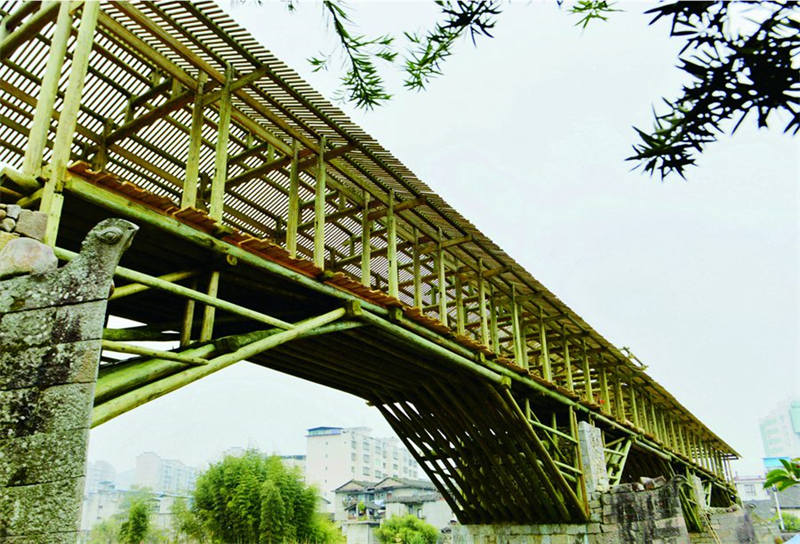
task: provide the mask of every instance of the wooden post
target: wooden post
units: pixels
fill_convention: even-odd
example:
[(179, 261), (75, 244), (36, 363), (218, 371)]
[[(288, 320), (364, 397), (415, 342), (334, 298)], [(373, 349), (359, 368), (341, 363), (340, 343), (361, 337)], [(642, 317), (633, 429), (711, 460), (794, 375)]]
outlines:
[(386, 220), (387, 238), (388, 281), (388, 294), (395, 298), (399, 298), (398, 279), (397, 244), (396, 221), (394, 210), (394, 191), (390, 190)]
[(524, 359), (522, 347), (523, 340), (519, 317), (519, 309), (516, 296), (516, 288), (512, 283), (511, 311), (512, 327), (512, 339), (514, 358), (517, 365), (523, 368), (528, 368), (528, 362)]
[(447, 301), (447, 292), (445, 272), (444, 254), (442, 244), (442, 232), (440, 228), (438, 232), (437, 253), (438, 291), (439, 319), (446, 327), (448, 324)]
[(572, 365), (570, 355), (569, 345), (569, 341), (566, 337), (566, 329), (562, 324), (562, 336), (564, 339), (564, 353), (563, 355), (564, 359), (567, 387), (569, 391), (574, 392), (574, 387), (572, 371)]
[[(82, 8), (82, 14), (75, 47), (73, 53), (71, 68), (67, 87), (56, 133), (51, 161), (51, 175), (43, 190), (39, 209), (48, 216), (44, 242), (55, 247), (63, 200), (61, 188), (70, 156), (71, 146), (75, 132), (83, 87), (94, 36), (94, 32), (99, 11), (99, 2), (85, 2)], [(35, 156), (30, 159), (35, 162)]]
[(227, 176), (227, 163), (229, 132), (232, 106), (231, 101), (231, 84), (233, 76), (233, 69), (229, 64), (226, 69), (225, 82), (220, 99), (218, 129), (215, 158), (215, 172), (212, 180), (211, 193), (209, 205), (209, 215), (212, 219), (221, 220), (223, 212), (225, 187)]
[(417, 229), (414, 226), (413, 231), (414, 238), (413, 255), (413, 280), (414, 302), (414, 306), (421, 310), (422, 307), (422, 293), (421, 276), (420, 263), (419, 238)]
[(491, 347), (495, 354), (496, 355), (500, 355), (498, 318), (494, 287), (490, 284), (490, 333)]
[(614, 384), (615, 390), (614, 394), (615, 398), (615, 410), (617, 419), (621, 422), (626, 421), (626, 416), (621, 377), (617, 367), (614, 370)]
[(652, 424), (652, 434), (661, 442), (661, 435), (656, 414), (656, 408), (655, 403), (651, 401), (649, 404), (650, 408), (650, 412)]
[(641, 428), (639, 417), (639, 412), (636, 399), (636, 396), (633, 377), (629, 382), (630, 401), (631, 407), (632, 412), (633, 422), (636, 428)]
[(541, 306), (538, 306), (539, 312), (539, 326), (540, 340), (542, 352), (542, 375), (545, 380), (552, 382), (552, 373), (546, 336), (546, 328), (544, 320), (543, 310)]
[(202, 143), (202, 132), (204, 119), (203, 110), (204, 87), (207, 80), (207, 76), (205, 72), (198, 72), (197, 89), (192, 110), (192, 115), (189, 146), (187, 154), (185, 179), (181, 199), (181, 208), (196, 207), (199, 174), (200, 155)]
[(297, 229), (299, 221), (299, 178), (298, 163), (299, 143), (295, 138), (292, 143), (292, 155), (290, 171), (290, 179), (288, 209), (286, 228), (286, 248), (291, 258), (296, 258), (297, 234)]
[(601, 411), (605, 413), (611, 413), (610, 397), (608, 388), (608, 384), (607, 373), (605, 367), (601, 367), (599, 373), (599, 382), (603, 404)]
[(361, 266), (361, 275), (362, 285), (369, 288), (371, 285), (371, 238), (372, 222), (369, 218), (369, 201), (370, 195), (365, 190), (364, 195), (362, 217), (362, 229)]
[(585, 339), (581, 338), (582, 358), (582, 364), (584, 379), (584, 391), (585, 397), (588, 402), (594, 403), (592, 382), (591, 379), (591, 370), (587, 353)]
[[(213, 332), (215, 317), (215, 307), (207, 304), (204, 308), (203, 318), (199, 340), (203, 342), (211, 340), (213, 337)], [(212, 297), (217, 297), (219, 285), (220, 272), (215, 270), (211, 272), (208, 285), (207, 294)]]
[[(180, 337), (180, 346), (185, 347), (191, 343), (191, 336), (194, 319), (195, 301), (194, 299), (188, 299), (186, 302)], [(189, 287), (192, 289), (197, 289), (197, 281), (193, 279)]]
[(319, 145), (318, 166), (315, 193), (314, 239), (314, 245), (313, 258), (315, 266), (323, 270), (325, 266), (324, 258), (325, 256), (325, 236), (324, 229), (325, 225), (326, 167), (324, 154), (326, 146), (326, 137), (323, 135), (320, 140)]
[(52, 38), (46, 67), (38, 97), (26, 147), (22, 169), (24, 175), (36, 177), (41, 174), (42, 161), (44, 149), (46, 144), (53, 112), (53, 107), (57, 94), (59, 81), (71, 28), (72, 18), (70, 11), (70, 2), (64, 2), (60, 4), (55, 30)]
[(483, 261), (479, 259), (478, 280), (478, 299), (479, 304), (478, 308), (480, 320), (480, 337), (481, 341), (485, 346), (489, 346), (489, 339), (488, 318), (486, 306), (486, 296), (485, 281), (483, 277)]
[(463, 297), (463, 285), (461, 277), (459, 273), (456, 273), (455, 278), (455, 296), (456, 310), (457, 332), (460, 336), (465, 334), (465, 313)]

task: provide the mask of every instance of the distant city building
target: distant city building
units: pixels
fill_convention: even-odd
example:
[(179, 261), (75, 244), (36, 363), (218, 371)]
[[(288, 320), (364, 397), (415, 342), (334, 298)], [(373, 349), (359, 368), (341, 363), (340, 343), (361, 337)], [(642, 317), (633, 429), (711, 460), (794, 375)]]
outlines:
[[(112, 482), (105, 481), (99, 485), (98, 489), (85, 495), (82, 507), (81, 532), (80, 542), (87, 542), (89, 533), (94, 526), (121, 512), (127, 497), (138, 492), (137, 490), (126, 490), (116, 489)], [(150, 496), (151, 516), (150, 520), (153, 526), (167, 530), (173, 527), (173, 516), (172, 511), (176, 500), (182, 499), (191, 505), (191, 497), (187, 495), (175, 495), (163, 493), (157, 493)]]
[(103, 460), (88, 463), (87, 466), (86, 480), (84, 494), (92, 493), (98, 491), (102, 485), (109, 483), (115, 483), (117, 475), (115, 468), (109, 463)]
[(353, 479), (377, 481), (387, 477), (416, 479), (417, 475), (417, 463), (411, 455), (396, 438), (382, 438), (372, 437), (370, 428), (364, 427), (347, 428), (335, 427), (316, 427), (307, 430), (307, 451), (305, 467), (306, 483), (317, 486), (326, 500), (334, 503), (334, 490)]
[(765, 417), (760, 419), (760, 428), (764, 450), (766, 458), (791, 457), (800, 456), (800, 398), (792, 398), (779, 404)]
[(738, 495), (743, 502), (769, 500), (770, 496), (763, 487), (765, 480), (765, 476), (735, 476), (734, 482)]
[(288, 468), (295, 468), (299, 469), (304, 478), (306, 473), (306, 455), (284, 455), (279, 457), (284, 465)]
[(134, 484), (139, 487), (147, 488), (156, 493), (182, 494), (189, 493), (194, 489), (199, 472), (196, 468), (188, 466), (178, 460), (164, 459), (152, 452), (145, 452), (136, 457), (136, 463)]

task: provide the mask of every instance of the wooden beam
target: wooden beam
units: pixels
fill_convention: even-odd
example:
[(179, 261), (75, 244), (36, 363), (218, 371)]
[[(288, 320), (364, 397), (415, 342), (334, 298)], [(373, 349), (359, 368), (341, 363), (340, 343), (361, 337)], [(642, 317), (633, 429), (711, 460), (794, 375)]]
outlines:
[[(427, 199), (423, 197), (396, 203), (393, 208), (394, 213), (410, 209), (426, 204)], [(385, 216), (389, 213), (389, 206), (370, 211), (369, 216), (369, 220), (375, 220)]]
[(457, 245), (471, 241), (473, 236), (467, 235), (462, 237), (452, 239), (444, 240), (440, 242), (430, 242), (419, 247), (420, 254), (425, 254), (434, 252), (440, 249), (445, 249)]

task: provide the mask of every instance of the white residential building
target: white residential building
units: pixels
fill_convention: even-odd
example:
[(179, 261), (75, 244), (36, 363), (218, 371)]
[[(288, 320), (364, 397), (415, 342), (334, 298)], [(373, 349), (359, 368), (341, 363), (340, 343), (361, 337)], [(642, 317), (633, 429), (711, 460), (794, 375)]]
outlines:
[(164, 459), (151, 451), (137, 455), (134, 482), (138, 487), (146, 488), (156, 493), (184, 494), (193, 491), (199, 471), (193, 467), (188, 466), (178, 460)]
[(417, 478), (417, 463), (411, 455), (396, 438), (378, 438), (371, 435), (371, 430), (366, 427), (345, 428), (337, 427), (317, 427), (308, 429), (307, 440), (306, 469), (306, 483), (316, 485), (324, 498), (334, 504), (334, 490), (352, 479), (377, 481), (387, 477)]
[(792, 398), (778, 404), (767, 416), (760, 419), (760, 429), (766, 458), (793, 457), (800, 455), (800, 398)]

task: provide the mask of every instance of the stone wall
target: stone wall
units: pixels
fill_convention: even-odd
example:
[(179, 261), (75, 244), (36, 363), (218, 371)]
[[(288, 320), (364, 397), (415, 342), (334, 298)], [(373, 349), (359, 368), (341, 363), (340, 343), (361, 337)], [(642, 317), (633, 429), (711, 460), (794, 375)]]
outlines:
[[(779, 532), (774, 522), (755, 522), (749, 512), (737, 506), (728, 509), (714, 508), (709, 511), (712, 526), (717, 534), (720, 542), (727, 544), (774, 544), (779, 536)], [(690, 533), (690, 540), (691, 544), (717, 544), (710, 534), (702, 534)]]
[[(678, 479), (667, 482), (661, 478), (634, 484), (626, 484), (615, 487), (612, 492), (596, 493), (590, 502), (590, 524), (486, 525), (454, 526), (452, 530), (452, 544), (678, 544), (695, 543), (695, 537), (702, 539), (702, 535), (693, 535), (691, 540), (684, 521), (678, 494)], [(724, 544), (741, 541), (721, 539)]]
[[(114, 270), (123, 251), (128, 247), (136, 227), (124, 220), (110, 219), (100, 223), (87, 236), (79, 256), (63, 268), (57, 269), (51, 249), (31, 239), (12, 236), (0, 251), (0, 541), (6, 543), (75, 542), (79, 525), (89, 426), (107, 302)], [(6, 221), (5, 227), (16, 229), (19, 224)]]

